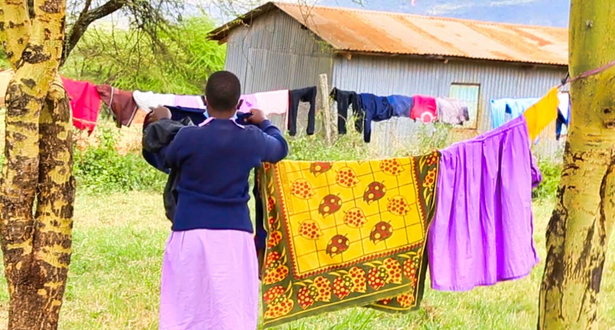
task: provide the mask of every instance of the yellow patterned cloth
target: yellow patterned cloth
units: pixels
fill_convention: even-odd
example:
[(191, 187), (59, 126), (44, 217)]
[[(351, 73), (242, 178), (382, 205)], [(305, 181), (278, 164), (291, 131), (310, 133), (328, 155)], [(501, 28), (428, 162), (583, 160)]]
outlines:
[(428, 227), (434, 214), (439, 160), (439, 153), (435, 152), (426, 156), (364, 161), (338, 162), (308, 162), (284, 161), (275, 165), (265, 164), (260, 180), (263, 199), (267, 212), (268, 247), (265, 257), (263, 287), (264, 327), (270, 327), (308, 316), (355, 306), (367, 306), (393, 312), (408, 311), (418, 306), (422, 293), (422, 284), (427, 264), (423, 252)]

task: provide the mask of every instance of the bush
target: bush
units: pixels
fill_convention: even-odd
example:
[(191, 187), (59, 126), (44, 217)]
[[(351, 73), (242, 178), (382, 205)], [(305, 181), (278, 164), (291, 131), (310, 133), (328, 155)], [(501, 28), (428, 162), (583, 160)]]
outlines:
[(542, 176), (542, 180), (541, 184), (537, 188), (533, 190), (533, 199), (551, 199), (556, 197), (559, 186), (560, 179), (562, 167), (561, 163), (557, 163), (551, 160), (542, 160), (538, 163)]
[(117, 132), (111, 129), (101, 128), (99, 139), (100, 143), (96, 146), (91, 146), (83, 150), (75, 148), (75, 154), (74, 171), (78, 186), (78, 190), (90, 193), (96, 193), (124, 191), (143, 190), (162, 192), (166, 181), (166, 175), (156, 170), (144, 161), (141, 155), (136, 153), (130, 153), (121, 156), (116, 150)]

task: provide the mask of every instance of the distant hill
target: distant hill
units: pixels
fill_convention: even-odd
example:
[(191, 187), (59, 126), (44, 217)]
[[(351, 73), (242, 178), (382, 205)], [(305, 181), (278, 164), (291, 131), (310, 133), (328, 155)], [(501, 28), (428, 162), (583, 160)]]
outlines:
[(440, 16), (496, 22), (563, 27), (568, 27), (570, 0), (415, 0), (415, 6), (412, 5), (412, 0), (322, 0), (317, 3), (321, 5), (360, 8), (384, 11), (403, 12), (422, 15)]

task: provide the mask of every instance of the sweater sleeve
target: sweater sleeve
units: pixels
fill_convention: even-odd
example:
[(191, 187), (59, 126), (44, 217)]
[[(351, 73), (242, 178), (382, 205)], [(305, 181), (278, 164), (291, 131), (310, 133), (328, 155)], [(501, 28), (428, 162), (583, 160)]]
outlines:
[(267, 233), (264, 227), (264, 218), (265, 216), (264, 211), (263, 204), (260, 192), (259, 177), (260, 173), (258, 169), (255, 169), (254, 174), (254, 186), (253, 193), (255, 200), (255, 224), (256, 230), (255, 241), (257, 250), (264, 250), (266, 246)]
[(263, 143), (261, 155), (261, 161), (263, 162), (276, 163), (284, 159), (288, 155), (289, 149), (288, 145), (280, 130), (269, 121), (265, 119), (259, 126), (263, 133)]
[(189, 151), (187, 146), (190, 146), (189, 140), (184, 127), (183, 129), (179, 130), (174, 138), (171, 143), (164, 147), (159, 151), (160, 156), (164, 161), (165, 166), (169, 168), (179, 168), (181, 163), (184, 158), (188, 156)]

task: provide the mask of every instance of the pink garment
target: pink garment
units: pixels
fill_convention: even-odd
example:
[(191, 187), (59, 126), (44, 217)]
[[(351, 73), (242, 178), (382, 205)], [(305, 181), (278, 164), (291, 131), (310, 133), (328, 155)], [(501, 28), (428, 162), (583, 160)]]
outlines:
[(90, 134), (95, 128), (101, 103), (101, 99), (97, 90), (96, 85), (83, 81), (76, 81), (66, 78), (62, 78), (64, 87), (70, 100), (73, 117), (73, 123), (75, 127), (81, 130), (87, 130)]
[(160, 330), (252, 330), (257, 329), (259, 294), (258, 264), (253, 234), (235, 230), (219, 230), (197, 229), (193, 230), (172, 232), (166, 247), (163, 261), (160, 306)]
[(264, 92), (260, 93), (255, 93), (254, 96), (256, 100), (256, 107), (261, 110), (265, 112), (266, 115), (277, 114), (287, 114), (289, 107), (289, 90), (281, 90), (277, 91)]
[(247, 95), (242, 95), (240, 101), (241, 99), (242, 103), (238, 110), (238, 112), (240, 112), (245, 113), (250, 112), (251, 109), (257, 108), (257, 103), (256, 96), (253, 94), (249, 94)]
[(411, 119), (418, 120), (424, 123), (429, 123), (433, 122), (437, 120), (437, 103), (435, 98), (427, 96), (415, 95), (413, 98), (413, 106), (410, 115)]
[(203, 101), (203, 97), (198, 95), (176, 95), (175, 98), (175, 106), (188, 108), (201, 109), (206, 109), (205, 105)]

